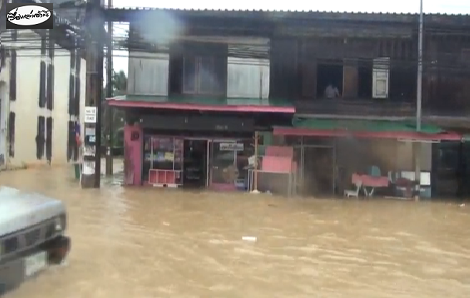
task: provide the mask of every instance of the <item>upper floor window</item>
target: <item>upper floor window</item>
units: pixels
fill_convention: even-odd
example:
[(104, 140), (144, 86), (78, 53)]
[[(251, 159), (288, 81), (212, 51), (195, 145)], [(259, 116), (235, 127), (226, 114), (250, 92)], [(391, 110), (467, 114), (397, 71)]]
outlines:
[(224, 93), (224, 82), (221, 68), (217, 59), (213, 57), (193, 56), (186, 56), (183, 60), (183, 93), (186, 94), (211, 95), (220, 95)]

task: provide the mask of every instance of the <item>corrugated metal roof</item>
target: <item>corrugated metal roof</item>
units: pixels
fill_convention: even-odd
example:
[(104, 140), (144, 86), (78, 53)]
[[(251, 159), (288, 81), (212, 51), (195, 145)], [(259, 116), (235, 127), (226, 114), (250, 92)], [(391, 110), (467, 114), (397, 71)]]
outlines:
[[(396, 16), (418, 16), (418, 13), (398, 13), (366, 12), (337, 11), (304, 10), (263, 10), (259, 9), (257, 10), (253, 10), (245, 9), (247, 10), (235, 9), (190, 9), (168, 8), (139, 7), (138, 7), (122, 7), (118, 8), (113, 8), (113, 10), (125, 10), (129, 11), (133, 10), (144, 11), (165, 11), (172, 12), (170, 11), (179, 12), (207, 12), (212, 13), (216, 12), (237, 13), (260, 13), (267, 14), (271, 13), (278, 14), (290, 14), (288, 13), (297, 14), (302, 14), (306, 15), (313, 14), (336, 15), (352, 15), (381, 16), (385, 15)], [(461, 16), (470, 18), (470, 14), (450, 14), (432, 13), (430, 14), (424, 14), (427, 16)]]
[[(107, 10), (105, 13), (107, 19), (113, 21), (129, 21), (139, 17), (135, 14), (150, 13), (168, 13), (183, 17), (196, 17), (201, 18), (206, 17), (229, 18), (242, 18), (251, 19), (262, 22), (272, 20), (286, 20), (305, 21), (318, 20), (341, 21), (364, 22), (397, 23), (409, 24), (418, 22), (418, 14), (412, 13), (383, 13), (324, 11), (295, 11), (263, 10), (235, 10), (213, 9), (172, 9), (154, 8), (137, 7), (133, 8), (116, 8)], [(428, 25), (470, 27), (470, 14), (425, 14), (424, 19)]]

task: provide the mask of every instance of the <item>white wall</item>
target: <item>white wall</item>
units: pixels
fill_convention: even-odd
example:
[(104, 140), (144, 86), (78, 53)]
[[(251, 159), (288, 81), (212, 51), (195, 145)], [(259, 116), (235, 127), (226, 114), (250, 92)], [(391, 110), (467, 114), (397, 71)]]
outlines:
[(14, 157), (9, 160), (14, 164), (29, 163), (37, 163), (36, 151), (37, 119), (40, 113), (38, 105), (39, 99), (39, 85), (41, 53), (40, 46), (35, 49), (29, 50), (22, 49), (17, 51), (17, 58), (16, 67), (17, 71), (16, 82), (16, 101), (10, 101), (10, 111), (16, 113), (15, 123)]
[(54, 55), (54, 104), (52, 112), (53, 122), (52, 159), (52, 163), (63, 163), (67, 161), (67, 151), (66, 142), (68, 138), (68, 122), (70, 117), (68, 113), (69, 99), (69, 83), (70, 63), (70, 52), (62, 49), (56, 49)]
[[(40, 37), (31, 31), (21, 30), (18, 36), (18, 41), (5, 44), (6, 48), (17, 48), (17, 92), (16, 101), (9, 101), (9, 93), (7, 87), (8, 110), (16, 113), (15, 132), (14, 157), (9, 158), (9, 163), (16, 165), (24, 163), (29, 165), (34, 164), (43, 164), (47, 163), (46, 155), (39, 161), (36, 156), (36, 141), (38, 116), (52, 117), (53, 121), (52, 138), (52, 164), (63, 164), (67, 163), (68, 122), (71, 118), (68, 112), (69, 108), (69, 96), (70, 52), (56, 45), (53, 62), (54, 68), (54, 77), (53, 86), (54, 100), (52, 112), (46, 108), (39, 108), (40, 63), (42, 59), (48, 62), (50, 58), (41, 58), (40, 46)], [(80, 89), (80, 122), (83, 123), (86, 85), (86, 62), (82, 59), (80, 78), (81, 82)], [(7, 59), (7, 68), (2, 69), (0, 76), (0, 81), (9, 82), (9, 59)], [(20, 49), (27, 44), (21, 39), (28, 40), (26, 49)], [(33, 45), (31, 40), (38, 40)]]
[(9, 109), (9, 75), (10, 70), (9, 69), (9, 61), (7, 58), (5, 61), (5, 66), (1, 68), (0, 75), (0, 135), (0, 154), (4, 154), (5, 163), (6, 162), (8, 151), (8, 145), (7, 141), (8, 131), (7, 129)]
[(8, 111), (8, 103), (9, 99), (7, 97), (7, 83), (2, 79), (0, 74), (0, 166), (6, 163), (7, 155), (7, 121), (9, 112)]

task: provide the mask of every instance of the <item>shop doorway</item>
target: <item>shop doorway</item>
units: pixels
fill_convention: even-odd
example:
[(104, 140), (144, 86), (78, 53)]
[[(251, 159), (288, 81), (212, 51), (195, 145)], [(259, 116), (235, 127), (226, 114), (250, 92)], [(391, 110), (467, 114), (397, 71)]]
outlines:
[(208, 140), (202, 139), (184, 139), (184, 149), (183, 182), (184, 187), (193, 188), (204, 188), (207, 186), (208, 168)]
[(209, 154), (210, 158), (209, 162), (210, 176), (210, 188), (217, 190), (237, 190), (237, 186), (239, 182), (240, 173), (237, 164), (237, 156), (239, 151), (244, 151), (244, 144), (233, 140), (214, 140), (210, 142), (209, 149), (210, 150)]
[(333, 195), (334, 191), (334, 152), (332, 147), (304, 146), (303, 167), (303, 194), (309, 196), (324, 196)]

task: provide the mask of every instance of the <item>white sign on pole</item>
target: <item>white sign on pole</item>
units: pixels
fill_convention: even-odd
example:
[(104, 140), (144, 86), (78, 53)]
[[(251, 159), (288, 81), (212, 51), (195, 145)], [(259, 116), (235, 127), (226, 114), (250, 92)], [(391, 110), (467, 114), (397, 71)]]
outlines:
[(97, 108), (95, 107), (85, 107), (85, 123), (96, 123), (97, 119)]

